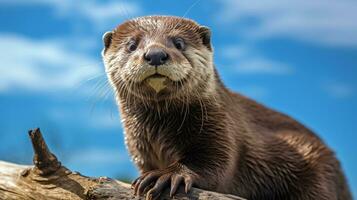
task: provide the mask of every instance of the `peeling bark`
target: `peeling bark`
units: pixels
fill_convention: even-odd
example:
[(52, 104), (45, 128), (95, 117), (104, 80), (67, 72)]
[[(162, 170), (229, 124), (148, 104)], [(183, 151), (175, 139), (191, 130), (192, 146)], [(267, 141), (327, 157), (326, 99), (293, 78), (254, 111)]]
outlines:
[[(46, 144), (39, 129), (34, 129), (29, 132), (34, 151), (34, 156), (33, 160), (34, 166), (19, 165), (0, 161), (0, 199), (3, 200), (63, 200), (92, 200), (96, 199), (100, 200), (109, 199), (145, 199), (145, 197), (135, 197), (130, 187), (130, 185), (116, 180), (104, 177), (96, 178), (88, 177), (84, 176), (79, 173), (73, 172), (61, 165), (55, 155), (51, 153)], [(209, 199), (216, 200), (220, 199), (225, 200), (244, 200), (235, 196), (197, 189), (194, 188), (189, 195), (184, 194), (181, 190), (173, 199)], [(161, 199), (170, 199), (167, 191), (161, 195)]]

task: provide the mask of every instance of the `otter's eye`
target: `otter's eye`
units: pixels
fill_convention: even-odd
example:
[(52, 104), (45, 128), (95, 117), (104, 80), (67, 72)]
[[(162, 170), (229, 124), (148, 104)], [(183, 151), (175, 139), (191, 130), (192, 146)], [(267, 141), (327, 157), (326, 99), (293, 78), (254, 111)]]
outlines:
[(175, 46), (178, 50), (183, 50), (185, 47), (185, 43), (183, 39), (178, 37), (179, 38), (175, 38), (174, 37), (173, 42)]
[(137, 48), (137, 42), (133, 40), (131, 40), (128, 44), (128, 46), (127, 47), (130, 52), (132, 52), (136, 50)]

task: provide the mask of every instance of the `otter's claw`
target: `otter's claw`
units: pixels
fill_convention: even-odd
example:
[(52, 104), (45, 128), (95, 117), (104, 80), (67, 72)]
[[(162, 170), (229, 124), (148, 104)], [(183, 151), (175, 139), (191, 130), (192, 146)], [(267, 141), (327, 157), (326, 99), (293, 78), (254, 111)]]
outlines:
[(193, 185), (197, 176), (196, 174), (190, 171), (183, 167), (175, 167), (171, 166), (166, 169), (162, 170), (155, 170), (148, 172), (144, 174), (133, 182), (132, 185), (135, 195), (141, 195), (147, 191), (147, 195), (146, 199), (150, 200), (157, 199), (164, 190), (171, 185), (170, 193), (170, 197), (173, 197), (176, 193), (179, 187), (183, 184), (186, 193), (190, 193), (189, 192)]

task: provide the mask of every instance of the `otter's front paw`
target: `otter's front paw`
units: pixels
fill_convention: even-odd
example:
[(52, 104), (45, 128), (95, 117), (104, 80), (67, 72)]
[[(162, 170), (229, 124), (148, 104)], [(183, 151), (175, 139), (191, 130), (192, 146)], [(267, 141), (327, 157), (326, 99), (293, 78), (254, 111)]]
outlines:
[(171, 182), (170, 196), (172, 198), (175, 194), (178, 188), (181, 184), (185, 186), (185, 192), (188, 193), (193, 185), (197, 182), (198, 175), (190, 170), (182, 164), (176, 164), (172, 165), (165, 169), (161, 170), (155, 170), (145, 173), (134, 181), (132, 185), (135, 195), (140, 195), (147, 191), (147, 199), (157, 199), (160, 195), (169, 185)]

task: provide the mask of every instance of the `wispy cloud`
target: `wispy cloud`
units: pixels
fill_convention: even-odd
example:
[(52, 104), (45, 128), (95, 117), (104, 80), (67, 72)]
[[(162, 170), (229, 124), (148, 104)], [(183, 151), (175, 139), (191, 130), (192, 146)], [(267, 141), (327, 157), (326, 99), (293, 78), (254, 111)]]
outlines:
[(240, 74), (253, 75), (262, 74), (267, 75), (289, 75), (294, 73), (294, 68), (287, 64), (269, 59), (261, 56), (259, 52), (253, 51), (255, 50), (248, 48), (250, 47), (236, 45), (236, 46), (229, 45), (224, 47), (220, 48), (220, 52), (219, 56), (221, 56), (227, 61), (231, 64), (233, 71)]
[(90, 57), (78, 52), (72, 50), (69, 46), (63, 45), (62, 41), (48, 40), (35, 40), (25, 37), (17, 35), (12, 35), (0, 34), (0, 41), (1, 44), (0, 49), (0, 61), (1, 59), (0, 68), (0, 92), (18, 88), (34, 91), (54, 91), (62, 89), (69, 89), (79, 85), (81, 81), (88, 79), (100, 73), (100, 60), (97, 61)]
[(333, 83), (329, 83), (323, 86), (323, 88), (328, 95), (334, 98), (344, 99), (355, 95), (356, 89), (352, 85), (344, 83), (339, 82), (335, 82)]
[(256, 57), (257, 58), (252, 57), (254, 58), (247, 59), (237, 63), (234, 69), (237, 73), (244, 74), (260, 74), (281, 75), (289, 75), (293, 73), (294, 72), (293, 68), (288, 65), (274, 61), (268, 59)]
[(237, 58), (240, 58), (246, 56), (248, 53), (249, 55), (249, 49), (247, 47), (243, 47), (238, 45), (228, 45), (221, 48), (220, 48), (219, 52), (224, 58), (232, 60), (237, 60)]
[(115, 146), (111, 147), (104, 148), (93, 147), (89, 147), (79, 150), (72, 150), (68, 159), (69, 160), (64, 161), (64, 164), (74, 171), (78, 171), (89, 176), (107, 176), (127, 179), (136, 177), (137, 175), (134, 164), (131, 162), (127, 162), (131, 159), (129, 155), (124, 148), (120, 148), (119, 146)]
[(55, 121), (76, 121), (77, 124), (82, 124), (88, 127), (96, 129), (121, 129), (121, 124), (120, 119), (116, 109), (115, 102), (112, 102), (112, 107), (108, 106), (104, 108), (103, 105), (95, 110), (95, 102), (90, 106), (86, 106), (77, 108), (57, 107), (48, 110), (48, 118), (49, 118)]
[(261, 99), (266, 97), (269, 96), (269, 92), (267, 88), (261, 86), (253, 85), (248, 85), (250, 86), (246, 86), (238, 87), (237, 90), (243, 94), (251, 98), (256, 99)]
[(105, 149), (92, 148), (88, 149), (85, 149), (72, 152), (69, 158), (69, 162), (74, 163), (79, 163), (82, 165), (91, 165), (96, 163), (100, 163), (103, 165), (109, 165), (114, 163), (118, 163), (127, 162), (128, 158), (127, 152), (123, 151), (119, 151), (118, 149)]
[(140, 11), (140, 7), (138, 5), (131, 2), (125, 2), (127, 3), (121, 2), (109, 2), (105, 4), (100, 4), (92, 2), (90, 4), (87, 0), (88, 3), (78, 6), (83, 14), (83, 15), (87, 16), (97, 23), (102, 23), (106, 21), (110, 21), (117, 20), (121, 18), (129, 18), (136, 14)]
[(283, 36), (306, 41), (319, 44), (341, 46), (357, 46), (357, 15), (357, 2), (348, 0), (318, 0), (310, 1), (292, 0), (288, 1), (280, 0), (254, 0), (250, 1), (236, 0), (223, 0), (219, 16), (220, 22), (224, 21), (228, 23), (235, 23), (243, 21), (247, 19), (254, 19), (255, 23), (251, 26), (244, 29), (246, 35), (258, 38), (269, 38), (279, 36)]
[(117, 24), (119, 19), (123, 19), (130, 18), (136, 15), (141, 11), (141, 7), (136, 3), (129, 1), (124, 2), (122, 1), (93, 1), (81, 0), (77, 1), (65, 0), (1, 0), (0, 4), (7, 5), (15, 5), (36, 6), (41, 5), (53, 7), (59, 17), (71, 17), (75, 16), (80, 18), (89, 20), (90, 22), (94, 23), (95, 27), (100, 28), (113, 24)]

